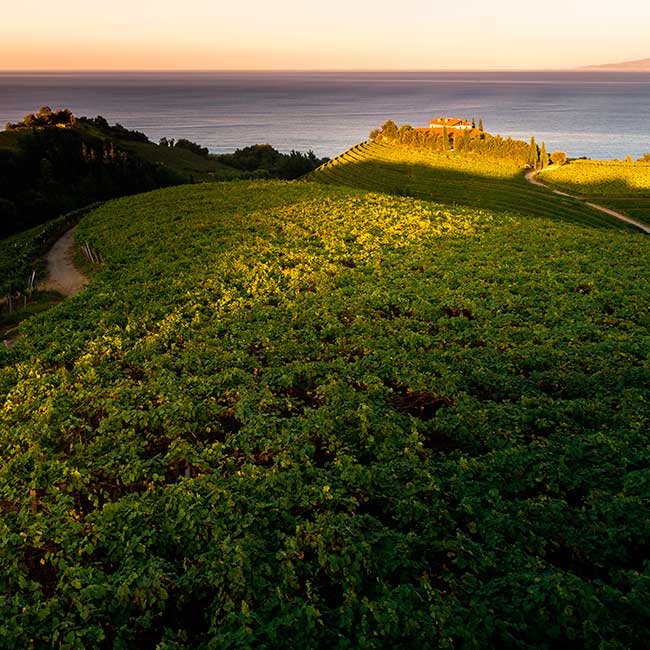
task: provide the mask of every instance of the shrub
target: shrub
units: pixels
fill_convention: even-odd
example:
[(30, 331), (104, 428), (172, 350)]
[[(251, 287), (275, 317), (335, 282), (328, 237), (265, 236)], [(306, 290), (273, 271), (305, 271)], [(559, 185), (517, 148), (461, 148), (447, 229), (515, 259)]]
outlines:
[(557, 151), (550, 154), (550, 157), (552, 164), (560, 166), (565, 164), (567, 159), (566, 153)]
[(181, 138), (175, 142), (173, 146), (190, 151), (193, 153), (202, 157), (209, 157), (209, 151), (207, 147), (203, 147), (200, 145), (187, 139)]

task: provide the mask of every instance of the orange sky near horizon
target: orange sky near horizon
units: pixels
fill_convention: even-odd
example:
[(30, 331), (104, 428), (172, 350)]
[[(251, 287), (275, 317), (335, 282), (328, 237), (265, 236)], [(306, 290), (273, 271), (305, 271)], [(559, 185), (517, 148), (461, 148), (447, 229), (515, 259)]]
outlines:
[(466, 0), (457, 6), (430, 0), (403, 0), (397, 5), (380, 0), (327, 0), (278, 0), (274, 3), (191, 0), (181, 3), (169, 0), (113, 0), (109, 7), (81, 0), (69, 0), (65, 5), (41, 4), (36, 10), (20, 2), (4, 8), (0, 31), (0, 70), (238, 70), (307, 70), (570, 69), (584, 65), (650, 58), (650, 2), (634, 0), (619, 4), (596, 0), (573, 0), (568, 12), (566, 0), (546, 0), (543, 7), (514, 0)]

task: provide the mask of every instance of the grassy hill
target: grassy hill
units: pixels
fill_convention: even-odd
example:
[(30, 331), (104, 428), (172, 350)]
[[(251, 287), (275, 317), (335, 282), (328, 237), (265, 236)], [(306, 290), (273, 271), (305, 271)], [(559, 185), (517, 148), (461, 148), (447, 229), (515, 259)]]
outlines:
[[(22, 324), (22, 337), (11, 351), (0, 347), (0, 646), (7, 647), (313, 648), (640, 648), (650, 645), (648, 566), (650, 326), (650, 239), (632, 231), (591, 227), (592, 221), (507, 213), (440, 204), (323, 183), (236, 182), (170, 188), (107, 202), (82, 220), (78, 236), (101, 252), (105, 262), (83, 293)], [(412, 174), (389, 159), (381, 164), (425, 194), (462, 187), (459, 169), (448, 169), (448, 185), (417, 161)], [(479, 176), (475, 170), (464, 179), (475, 178), (506, 204), (520, 183), (505, 170)], [(368, 169), (367, 182), (377, 182), (379, 161), (337, 163), (328, 174)]]
[(460, 205), (485, 209), (515, 212), (525, 215), (608, 228), (627, 228), (623, 224), (586, 206), (580, 201), (555, 195), (542, 188), (533, 186), (525, 180), (523, 169), (514, 162), (492, 159), (480, 154), (437, 153), (418, 151), (403, 146), (370, 142), (357, 145), (320, 168), (311, 176), (317, 181), (330, 184), (339, 184), (440, 202), (450, 205)]

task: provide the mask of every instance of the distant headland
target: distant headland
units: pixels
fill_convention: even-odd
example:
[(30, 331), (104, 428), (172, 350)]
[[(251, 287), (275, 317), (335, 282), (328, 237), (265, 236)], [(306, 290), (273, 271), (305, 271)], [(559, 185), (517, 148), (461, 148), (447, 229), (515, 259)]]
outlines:
[(595, 65), (586, 66), (579, 69), (581, 70), (606, 70), (619, 71), (642, 72), (650, 72), (650, 58), (625, 62)]

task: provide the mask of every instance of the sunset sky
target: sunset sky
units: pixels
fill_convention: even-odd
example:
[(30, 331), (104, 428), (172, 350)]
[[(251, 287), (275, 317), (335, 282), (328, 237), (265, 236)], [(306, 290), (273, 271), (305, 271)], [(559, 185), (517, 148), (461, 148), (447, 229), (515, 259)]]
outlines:
[(0, 70), (251, 69), (425, 69), (560, 69), (650, 57), (650, 1), (628, 0), (619, 3), (602, 0), (547, 0), (542, 4), (514, 0), (441, 2), (434, 0), (404, 0), (390, 3), (380, 0), (277, 0), (273, 2), (222, 0), (120, 0), (98, 3), (85, 0), (68, 0), (64, 3), (10, 3), (3, 8), (0, 26)]

